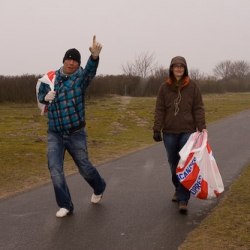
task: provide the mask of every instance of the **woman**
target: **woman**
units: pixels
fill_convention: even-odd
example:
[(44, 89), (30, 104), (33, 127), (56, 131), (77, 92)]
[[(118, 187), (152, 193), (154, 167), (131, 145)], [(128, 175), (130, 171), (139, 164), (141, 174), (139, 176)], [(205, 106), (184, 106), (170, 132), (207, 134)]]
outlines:
[(162, 84), (159, 90), (156, 102), (154, 122), (153, 131), (154, 129), (154, 140), (158, 142), (162, 140), (162, 132), (163, 134), (163, 141), (167, 152), (168, 160), (171, 169), (172, 177), (172, 181), (175, 187), (175, 192), (171, 200), (178, 202), (179, 211), (184, 212), (188, 210), (187, 205), (190, 198), (190, 192), (179, 181), (176, 175), (176, 170), (180, 157), (179, 152), (185, 144), (192, 133), (197, 131), (206, 131), (205, 116), (204, 106), (201, 93), (197, 83), (192, 80), (188, 77), (188, 70), (185, 58), (178, 56), (172, 59), (170, 64), (168, 80)]

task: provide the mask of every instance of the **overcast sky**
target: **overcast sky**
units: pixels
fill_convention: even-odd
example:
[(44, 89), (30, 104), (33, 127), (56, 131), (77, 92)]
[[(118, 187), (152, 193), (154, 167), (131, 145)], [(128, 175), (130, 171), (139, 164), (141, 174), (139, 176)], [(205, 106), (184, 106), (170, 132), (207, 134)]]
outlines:
[(134, 61), (139, 54), (144, 53), (155, 54), (155, 62), (158, 66), (169, 67), (170, 60), (175, 56), (180, 55), (186, 58), (189, 69), (197, 69), (207, 74), (211, 74), (215, 65), (224, 60), (242, 60), (250, 62), (250, 0), (112, 0), (7, 0), (1, 0), (0, 15), (0, 29), (1, 41), (0, 50), (1, 60), (0, 75), (42, 74), (61, 67), (64, 54), (69, 48), (75, 48), (80, 51), (82, 59), (83, 68), (90, 54), (88, 49), (92, 42), (92, 37), (96, 34), (97, 40), (103, 45), (97, 74), (108, 75), (122, 74), (121, 65)]

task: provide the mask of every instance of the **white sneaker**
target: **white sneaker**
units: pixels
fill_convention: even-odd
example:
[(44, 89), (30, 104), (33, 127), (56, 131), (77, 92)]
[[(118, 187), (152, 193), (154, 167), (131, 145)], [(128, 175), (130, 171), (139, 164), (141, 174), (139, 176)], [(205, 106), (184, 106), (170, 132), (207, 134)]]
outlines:
[(104, 194), (96, 195), (93, 193), (91, 198), (91, 202), (93, 203), (97, 203), (100, 202), (101, 199), (103, 195)]
[(61, 218), (61, 217), (65, 217), (66, 215), (70, 213), (70, 211), (64, 208), (60, 208), (58, 212), (56, 213), (56, 217)]

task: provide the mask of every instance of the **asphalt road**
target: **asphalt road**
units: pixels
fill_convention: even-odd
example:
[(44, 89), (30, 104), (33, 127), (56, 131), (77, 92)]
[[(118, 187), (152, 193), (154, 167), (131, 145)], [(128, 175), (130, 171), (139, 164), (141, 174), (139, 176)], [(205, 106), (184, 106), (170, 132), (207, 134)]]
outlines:
[(189, 211), (187, 215), (183, 215), (178, 212), (177, 204), (171, 201), (174, 190), (171, 180), (165, 149), (162, 142), (150, 147), (115, 160), (98, 166), (98, 170), (107, 182), (107, 188), (100, 204), (91, 204), (90, 199), (92, 191), (78, 173), (67, 178), (75, 208), (73, 215), (60, 219), (55, 217), (57, 208), (51, 183), (8, 199), (0, 200), (0, 250), (95, 250), (99, 249), (106, 250), (157, 250), (164, 249), (175, 250), (183, 243), (189, 232), (196, 228), (201, 222), (217, 204), (228, 188), (237, 178), (246, 165), (250, 162), (249, 130), (250, 118), (250, 110), (244, 112), (208, 126), (209, 133), (208, 138), (225, 185), (225, 192), (219, 198), (211, 200), (200, 200), (192, 197), (189, 203)]

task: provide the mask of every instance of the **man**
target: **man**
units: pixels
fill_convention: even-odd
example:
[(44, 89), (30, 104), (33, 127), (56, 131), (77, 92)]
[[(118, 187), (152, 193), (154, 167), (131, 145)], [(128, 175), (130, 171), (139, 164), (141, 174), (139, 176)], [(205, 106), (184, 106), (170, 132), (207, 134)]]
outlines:
[(204, 106), (200, 90), (197, 84), (188, 77), (188, 70), (185, 58), (178, 56), (171, 60), (169, 71), (169, 79), (161, 85), (158, 93), (155, 110), (154, 125), (153, 127), (154, 133), (153, 137), (155, 141), (162, 141), (162, 137), (161, 132), (163, 132), (163, 137), (164, 145), (166, 149), (169, 163), (171, 169), (172, 179), (175, 188), (175, 192), (172, 198), (172, 201), (178, 201), (179, 212), (185, 212), (188, 210), (187, 205), (190, 198), (190, 192), (179, 181), (176, 175), (176, 169), (180, 159), (179, 152), (186, 143), (189, 137), (193, 132), (200, 131), (206, 131), (205, 116)]
[(63, 168), (63, 162), (66, 149), (72, 157), (78, 168), (79, 172), (82, 176), (94, 190), (91, 199), (91, 203), (98, 203), (101, 199), (106, 186), (104, 179), (100, 175), (95, 167), (91, 163), (88, 158), (87, 141), (87, 135), (85, 129), (85, 93), (86, 89), (95, 76), (99, 61), (99, 55), (103, 46), (96, 41), (96, 37), (94, 36), (92, 45), (90, 48), (91, 55), (84, 69), (81, 66), (81, 56), (78, 50), (74, 49), (69, 49), (65, 54), (63, 61), (63, 65), (58, 71), (52, 71), (48, 73), (40, 79), (41, 83), (38, 94), (38, 100), (43, 104), (47, 104), (48, 122), (48, 129), (47, 133), (48, 145), (47, 158), (48, 156), (48, 166), (53, 184), (57, 203), (60, 208), (55, 217), (63, 217), (73, 212), (74, 208), (66, 181)]

